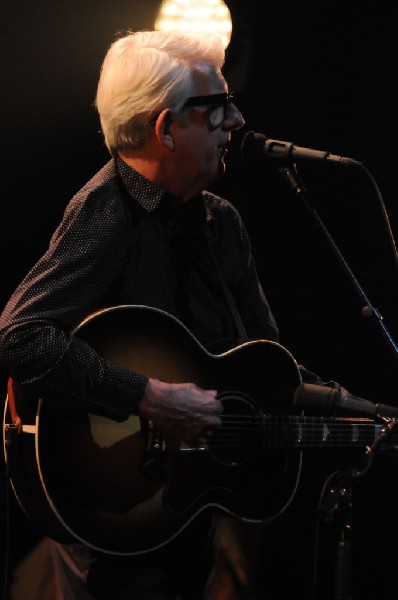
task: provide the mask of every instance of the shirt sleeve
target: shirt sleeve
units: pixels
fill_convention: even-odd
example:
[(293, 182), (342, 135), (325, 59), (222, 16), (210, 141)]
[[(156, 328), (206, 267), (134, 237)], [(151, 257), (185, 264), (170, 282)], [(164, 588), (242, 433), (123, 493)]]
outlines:
[(101, 195), (93, 191), (84, 196), (78, 194), (68, 206), (63, 219), (52, 238), (47, 251), (26, 276), (13, 294), (0, 317), (0, 368), (11, 377), (57, 405), (58, 410), (69, 412), (80, 408), (122, 421), (136, 411), (147, 382), (146, 377), (113, 363), (101, 356), (88, 344), (72, 333), (75, 326), (103, 303), (108, 291), (120, 282), (128, 257), (132, 232), (124, 205), (117, 196), (102, 190)]

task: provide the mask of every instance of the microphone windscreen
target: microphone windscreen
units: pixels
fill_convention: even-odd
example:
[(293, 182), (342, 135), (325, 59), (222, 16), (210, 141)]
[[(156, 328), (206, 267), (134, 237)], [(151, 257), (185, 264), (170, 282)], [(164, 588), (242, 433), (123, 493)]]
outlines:
[(264, 135), (256, 133), (254, 131), (250, 131), (245, 134), (241, 146), (241, 155), (244, 162), (249, 163), (257, 160), (263, 157), (263, 151), (266, 138)]
[(329, 415), (334, 413), (334, 409), (337, 404), (338, 398), (338, 391), (332, 388), (315, 384), (302, 383), (296, 388), (293, 399), (293, 405), (308, 410), (322, 413)]

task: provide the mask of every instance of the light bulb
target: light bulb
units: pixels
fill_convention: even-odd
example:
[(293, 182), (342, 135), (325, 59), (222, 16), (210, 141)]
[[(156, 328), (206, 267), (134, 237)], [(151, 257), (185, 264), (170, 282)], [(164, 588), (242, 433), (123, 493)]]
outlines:
[(232, 21), (230, 12), (227, 6), (223, 0), (163, 0), (159, 9), (155, 22), (155, 30), (176, 31), (187, 33), (212, 33), (218, 35), (221, 39), (226, 49), (231, 39), (232, 31)]

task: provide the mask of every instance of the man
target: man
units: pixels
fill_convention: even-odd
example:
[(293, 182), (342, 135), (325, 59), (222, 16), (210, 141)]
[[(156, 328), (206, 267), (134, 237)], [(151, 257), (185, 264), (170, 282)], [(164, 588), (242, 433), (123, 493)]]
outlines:
[[(111, 45), (102, 64), (96, 99), (104, 139), (112, 159), (72, 198), (46, 252), (16, 289), (0, 317), (0, 368), (29, 393), (38, 394), (54, 411), (67, 415), (86, 411), (122, 423), (133, 414), (156, 426), (173, 442), (195, 443), (220, 425), (223, 406), (216, 389), (204, 389), (194, 381), (170, 381), (129, 368), (102, 355), (95, 346), (71, 332), (88, 316), (101, 308), (124, 305), (152, 307), (178, 319), (209, 352), (231, 349), (243, 338), (277, 340), (277, 327), (258, 279), (247, 232), (237, 211), (229, 202), (205, 190), (224, 173), (227, 148), (232, 132), (244, 126), (244, 119), (234, 103), (221, 70), (224, 62), (224, 51), (219, 39), (149, 31), (126, 34)], [(138, 556), (108, 553), (84, 544), (50, 542), (57, 574), (58, 596), (61, 600), (143, 598), (195, 600), (202, 597), (211, 562), (209, 535), (213, 517), (202, 514), (167, 544)]]

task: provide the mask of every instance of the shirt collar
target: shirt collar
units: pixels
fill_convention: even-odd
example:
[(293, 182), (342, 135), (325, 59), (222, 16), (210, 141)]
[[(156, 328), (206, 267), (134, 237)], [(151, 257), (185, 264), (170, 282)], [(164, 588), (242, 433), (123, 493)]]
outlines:
[(156, 209), (162, 199), (167, 192), (154, 183), (147, 179), (123, 161), (120, 156), (116, 156), (116, 164), (118, 172), (128, 192), (146, 211), (150, 212)]
[[(116, 156), (116, 168), (129, 194), (139, 203), (142, 208), (148, 212), (154, 211), (160, 204), (163, 199), (167, 199), (166, 204), (180, 205), (180, 201), (175, 197), (153, 182), (152, 182), (139, 173), (125, 162), (120, 156)], [(205, 221), (209, 224), (213, 221), (210, 208), (204, 201), (203, 193), (197, 196), (195, 204), (200, 203), (204, 208)]]

